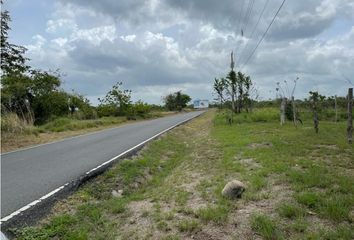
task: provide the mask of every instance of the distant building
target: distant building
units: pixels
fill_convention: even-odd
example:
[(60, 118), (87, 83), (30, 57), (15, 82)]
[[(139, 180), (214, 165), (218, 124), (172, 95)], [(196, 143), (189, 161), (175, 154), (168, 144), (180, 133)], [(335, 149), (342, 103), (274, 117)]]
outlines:
[(195, 100), (193, 104), (195, 109), (204, 109), (209, 107), (209, 101), (207, 100), (201, 100), (197, 99), (199, 100)]

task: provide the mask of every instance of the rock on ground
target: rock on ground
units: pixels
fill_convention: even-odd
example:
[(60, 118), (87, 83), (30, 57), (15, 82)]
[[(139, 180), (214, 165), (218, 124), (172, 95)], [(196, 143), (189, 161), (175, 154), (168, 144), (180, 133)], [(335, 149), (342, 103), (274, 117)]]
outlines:
[(124, 190), (117, 190), (119, 191), (113, 190), (112, 191), (112, 196), (118, 198), (122, 197), (123, 191)]

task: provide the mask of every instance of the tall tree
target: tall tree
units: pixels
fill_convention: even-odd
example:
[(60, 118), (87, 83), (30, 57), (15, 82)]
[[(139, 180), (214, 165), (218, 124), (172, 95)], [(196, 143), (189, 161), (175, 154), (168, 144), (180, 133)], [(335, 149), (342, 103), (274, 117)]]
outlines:
[(115, 115), (124, 115), (128, 108), (131, 103), (131, 90), (126, 89), (122, 89), (122, 82), (117, 82), (112, 88), (106, 95), (103, 99), (97, 99), (100, 101), (100, 105), (103, 106), (103, 105), (107, 105), (114, 108), (115, 110)]
[(214, 90), (217, 95), (217, 100), (219, 100), (220, 104), (220, 110), (222, 107), (223, 103), (225, 100), (224, 92), (225, 90), (225, 80), (224, 78), (220, 78), (220, 79), (215, 78), (214, 80), (214, 84), (213, 86)]
[[(7, 75), (13, 73), (23, 73), (30, 68), (26, 64), (26, 60), (28, 60), (24, 55), (27, 49), (25, 47), (9, 43), (8, 38), (8, 33), (11, 29), (9, 25), (11, 18), (9, 13), (7, 10), (1, 10), (1, 35), (0, 39), (1, 55), (1, 75)], [(3, 9), (3, 1), (1, 1), (2, 9)]]
[(228, 74), (226, 78), (227, 87), (226, 90), (228, 94), (231, 98), (231, 107), (233, 112), (235, 112), (237, 111), (236, 107), (237, 91), (237, 76), (235, 72), (236, 71), (231, 70)]
[(163, 100), (167, 109), (171, 111), (176, 110), (180, 111), (187, 106), (188, 102), (192, 101), (191, 100), (191, 98), (189, 95), (185, 94), (184, 95), (181, 91), (177, 91), (177, 92), (170, 94), (169, 94), (163, 98)]

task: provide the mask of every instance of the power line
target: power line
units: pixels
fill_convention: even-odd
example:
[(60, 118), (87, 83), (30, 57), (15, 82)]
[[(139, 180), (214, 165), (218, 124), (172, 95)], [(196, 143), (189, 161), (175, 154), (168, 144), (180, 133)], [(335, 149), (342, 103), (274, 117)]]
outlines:
[(241, 9), (240, 7), (239, 16), (240, 18), (239, 19), (237, 29), (237, 33), (239, 32), (242, 26), (240, 25), (242, 25), (243, 13), (243, 9), (245, 1), (246, 0), (242, 0)]
[(267, 33), (275, 20), (275, 19), (283, 6), (286, 0), (283, 0), (280, 6), (277, 11), (272, 20), (268, 26), (266, 30), (263, 34), (261, 38), (254, 49), (253, 50), (249, 56), (246, 61), (242, 66), (242, 67), (246, 65), (253, 55), (257, 49)]
[(245, 22), (243, 30), (243, 32), (245, 32), (247, 28), (249, 22), (250, 16), (252, 12), (255, 0), (250, 0), (251, 4), (249, 8), (248, 14), (246, 16)]
[[(254, 33), (257, 28), (262, 16), (263, 16), (265, 10), (269, 2), (269, 0), (266, 0), (266, 1), (261, 12), (259, 17), (254, 27), (250, 36), (249, 35), (249, 39), (252, 39)], [(240, 60), (242, 57), (244, 52), (247, 48), (250, 41), (249, 40), (246, 44), (246, 45), (242, 50), (239, 56)]]
[[(240, 12), (240, 17), (238, 26), (237, 31), (238, 34), (241, 31), (242, 27), (242, 21), (244, 17), (243, 14), (243, 7), (244, 9), (245, 0), (243, 0), (241, 5)], [(238, 44), (235, 50), (235, 55), (237, 55), (237, 51), (238, 51), (239, 46)]]

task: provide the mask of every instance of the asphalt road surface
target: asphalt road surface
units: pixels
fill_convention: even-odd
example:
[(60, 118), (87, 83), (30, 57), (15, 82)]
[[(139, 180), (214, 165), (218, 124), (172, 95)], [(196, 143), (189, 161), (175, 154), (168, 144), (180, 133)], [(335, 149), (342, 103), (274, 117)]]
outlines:
[(161, 118), (127, 125), (77, 137), (65, 139), (60, 141), (27, 149), (1, 154), (1, 219), (35, 200), (36, 200), (64, 184), (76, 179), (88, 171), (157, 134), (166, 129), (188, 119), (192, 118), (201, 114), (203, 112), (198, 111)]

